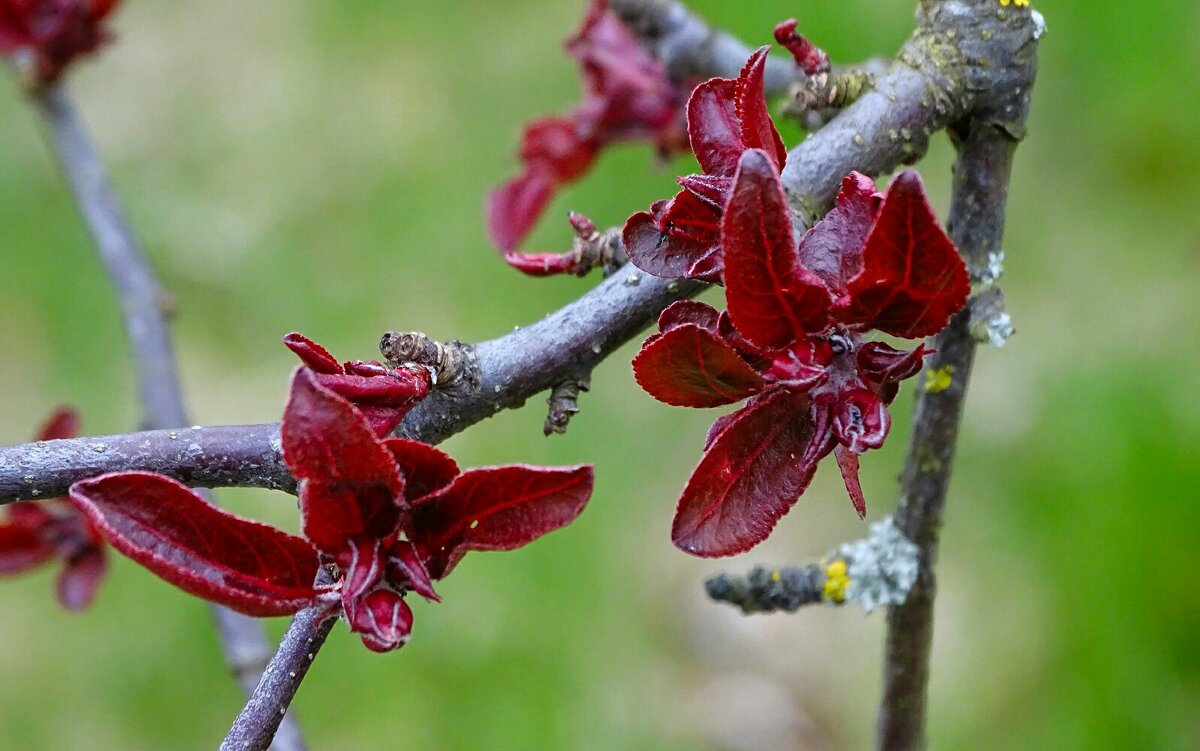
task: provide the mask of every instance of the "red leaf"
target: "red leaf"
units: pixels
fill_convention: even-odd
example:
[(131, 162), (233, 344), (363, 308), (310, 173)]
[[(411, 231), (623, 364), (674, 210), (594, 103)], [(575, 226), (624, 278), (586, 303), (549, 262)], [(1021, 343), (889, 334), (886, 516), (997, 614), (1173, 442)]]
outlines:
[(386, 578), (391, 584), (417, 593), (431, 601), (440, 602), (441, 598), (433, 588), (431, 576), (420, 554), (409, 540), (398, 540), (390, 551)]
[(693, 195), (719, 211), (723, 210), (732, 182), (732, 176), (718, 176), (703, 174), (694, 174), (678, 177), (677, 183)]
[(73, 612), (81, 611), (89, 607), (95, 596), (97, 590), (107, 571), (107, 557), (103, 548), (96, 546), (89, 546), (76, 555), (69, 559), (59, 574), (56, 584), (57, 599), (64, 608)]
[(423, 368), (401, 369), (390, 370), (379, 362), (353, 360), (341, 365), (327, 350), (298, 332), (284, 336), (284, 343), (314, 372), (317, 383), (322, 387), (350, 401), (366, 419), (376, 437), (387, 435), (399, 424), (416, 403), (427, 395), (430, 387), (429, 373)]
[(862, 270), (848, 285), (845, 320), (903, 338), (920, 338), (936, 333), (946, 326), (951, 316), (965, 305), (969, 291), (969, 274), (956, 249), (939, 224), (926, 198), (920, 179), (914, 171), (906, 170), (895, 179), (888, 190), (865, 245)]
[(30, 570), (52, 557), (57, 550), (54, 546), (43, 541), (35, 530), (18, 524), (6, 523), (0, 525), (0, 575), (14, 574)]
[(720, 234), (721, 211), (684, 189), (669, 201), (657, 201), (651, 208), (651, 212), (639, 212), (628, 219), (622, 233), (622, 240), (631, 261), (639, 268), (655, 276), (666, 278), (687, 277), (715, 283), (721, 280), (722, 268)]
[(293, 332), (284, 336), (283, 343), (300, 358), (304, 364), (317, 373), (328, 374), (341, 374), (345, 372), (342, 366), (326, 349), (316, 342), (297, 332)]
[(865, 519), (866, 511), (866, 503), (859, 479), (859, 463), (858, 454), (848, 448), (838, 445), (833, 451), (846, 488), (855, 509), (861, 519)]
[(412, 501), (443, 488), (451, 482), (460, 474), (460, 469), (454, 459), (434, 446), (421, 442), (404, 439), (394, 438), (385, 440), (384, 444), (392, 454), (405, 480), (405, 496)]
[(430, 575), (438, 580), (450, 572), (466, 552), (473, 550), (513, 550), (573, 521), (582, 511), (592, 493), (593, 471), (591, 466), (551, 468), (520, 465), (471, 469), (458, 477), (448, 486), (421, 500), (414, 506), (413, 523), (409, 536), (428, 558)]
[(59, 407), (43, 424), (39, 430), (35, 440), (40, 441), (71, 438), (78, 434), (80, 420), (78, 413), (69, 407)]
[(672, 328), (644, 346), (633, 360), (635, 378), (644, 390), (659, 401), (676, 406), (699, 407), (714, 407), (737, 402), (761, 390), (763, 386), (762, 378), (718, 334), (694, 324), (682, 324)]
[(744, 409), (720, 428), (683, 490), (673, 523), (672, 540), (679, 549), (697, 556), (712, 557), (738, 554), (762, 542), (811, 481), (818, 460), (832, 448), (827, 435), (817, 434), (808, 418), (809, 397), (779, 388)]
[(807, 269), (823, 280), (835, 294), (843, 294), (849, 281), (861, 271), (863, 248), (878, 211), (879, 202), (874, 182), (862, 173), (852, 172), (844, 178), (836, 206), (801, 238), (798, 248), (799, 262)]
[(781, 170), (786, 162), (787, 150), (767, 110), (764, 83), (765, 65), (770, 46), (764, 46), (755, 51), (744, 66), (738, 77), (735, 103), (736, 115), (740, 125), (741, 137), (745, 149), (762, 149), (769, 156), (777, 170)]
[(529, 276), (538, 277), (578, 273), (580, 269), (578, 258), (574, 252), (554, 253), (522, 253), (511, 251), (504, 254), (504, 260), (508, 265)]
[(485, 202), (486, 228), (492, 241), (501, 251), (508, 252), (515, 250), (530, 232), (553, 197), (557, 185), (549, 174), (540, 170), (528, 168), (519, 175), (489, 193)]
[(807, 75), (812, 76), (818, 73), (830, 71), (830, 62), (827, 54), (804, 37), (796, 32), (797, 23), (796, 19), (789, 19), (777, 25), (774, 30), (774, 39), (791, 53), (797, 66)]
[(178, 482), (164, 476), (141, 472), (106, 474), (74, 484), (70, 490), (70, 499), (90, 520), (107, 542), (163, 579), (192, 594), (253, 616), (272, 616), (293, 613), (312, 604), (321, 591), (312, 586), (318, 569), (317, 553), (307, 541), (261, 523), (232, 515), (215, 507)]
[(789, 209), (778, 175), (767, 154), (756, 148), (743, 153), (722, 223), (722, 243), (724, 251), (726, 293), (729, 315), (735, 327), (752, 344), (763, 349), (781, 349), (811, 333), (826, 328), (831, 299), (829, 293), (820, 279), (799, 265)]
[(731, 79), (713, 78), (697, 86), (692, 93), (687, 106), (689, 139), (691, 148), (704, 172), (708, 174), (728, 176), (733, 174), (741, 153), (745, 148), (736, 111), (737, 81)]
[(319, 386), (310, 371), (301, 367), (294, 375), (281, 427), (284, 460), (292, 474), (300, 481), (299, 496), (304, 535), (319, 549), (333, 556), (341, 554), (355, 537), (382, 539), (396, 530), (404, 504), (404, 482), (392, 453), (374, 435), (363, 418), (347, 400)]
[(899, 350), (881, 342), (867, 342), (862, 345), (856, 355), (856, 364), (859, 375), (865, 380), (877, 385), (885, 385), (904, 380), (917, 374), (922, 367), (924, 357), (934, 352), (922, 343), (912, 351)]
[(685, 324), (693, 324), (714, 333), (718, 331), (719, 312), (711, 306), (704, 303), (692, 300), (679, 300), (666, 307), (659, 316), (657, 323), (661, 332), (666, 332), (672, 329)]

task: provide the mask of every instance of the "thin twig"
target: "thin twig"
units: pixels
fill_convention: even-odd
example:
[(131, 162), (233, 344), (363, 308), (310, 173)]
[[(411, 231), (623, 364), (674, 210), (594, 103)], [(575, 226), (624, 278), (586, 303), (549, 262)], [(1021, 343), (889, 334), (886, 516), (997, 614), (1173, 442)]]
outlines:
[[(122, 211), (109, 182), (107, 173), (65, 91), (57, 83), (33, 90), (32, 100), (43, 118), (60, 165), (116, 293), (135, 366), (144, 428), (180, 428), (188, 423), (164, 308), (163, 294), (148, 261)], [(228, 664), (240, 686), (248, 694), (258, 682), (259, 673), (272, 651), (260, 622), (220, 606), (211, 605), (219, 639)], [(280, 751), (301, 751), (305, 746), (293, 719), (275, 746)]]
[(220, 751), (262, 751), (272, 744), (272, 738), (279, 743), (276, 732), (308, 670), (337, 620), (329, 616), (327, 608), (319, 606), (304, 610), (296, 614), (283, 637), (278, 650), (267, 665), (259, 682), (220, 747)]

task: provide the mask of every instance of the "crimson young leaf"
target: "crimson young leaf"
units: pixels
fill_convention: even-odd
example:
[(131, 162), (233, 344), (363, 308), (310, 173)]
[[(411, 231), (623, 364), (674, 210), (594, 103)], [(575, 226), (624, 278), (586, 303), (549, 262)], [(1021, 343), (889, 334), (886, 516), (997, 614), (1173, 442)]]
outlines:
[(445, 577), (468, 551), (503, 551), (516, 549), (573, 521), (582, 511), (590, 496), (594, 480), (592, 466), (550, 468), (521, 465), (470, 469), (434, 493), (414, 501), (414, 516), (409, 538), (429, 559), (428, 568), (434, 579)]
[(318, 568), (317, 552), (309, 542), (257, 521), (241, 518), (213, 506), (187, 487), (165, 476), (143, 472), (124, 472), (103, 475), (73, 484), (69, 499), (85, 514), (108, 543), (163, 579), (192, 594), (253, 616), (287, 615), (315, 603), (322, 590), (313, 587)]
[(720, 425), (679, 499), (672, 530), (672, 541), (682, 550), (704, 558), (740, 553), (762, 542), (810, 483), (819, 459), (832, 448), (828, 434), (820, 434), (809, 421), (796, 418), (808, 412), (809, 396), (778, 389), (760, 398)]
[(906, 170), (896, 177), (887, 191), (862, 253), (862, 271), (848, 283), (846, 321), (904, 338), (920, 338), (936, 333), (946, 326), (951, 316), (965, 305), (970, 285), (969, 275), (955, 247), (939, 224), (927, 200), (919, 176), (913, 170)]

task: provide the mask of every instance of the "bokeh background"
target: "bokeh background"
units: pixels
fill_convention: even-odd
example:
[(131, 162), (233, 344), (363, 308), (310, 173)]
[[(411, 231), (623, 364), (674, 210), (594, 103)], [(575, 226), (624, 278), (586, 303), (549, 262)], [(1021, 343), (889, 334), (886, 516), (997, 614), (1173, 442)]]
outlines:
[[(1194, 749), (1200, 747), (1200, 398), (1197, 282), (1200, 275), (1200, 12), (1192, 2), (1038, 2), (1048, 23), (1028, 140), (1018, 153), (1007, 231), (1005, 288), (1018, 333), (1004, 349), (980, 352), (944, 532), (930, 716), (931, 749)], [(536, 115), (566, 110), (578, 99), (578, 75), (559, 45), (582, 16), (584, 0), (424, 3), (402, 1), (173, 3), (127, 0), (114, 19), (119, 40), (69, 82), (140, 235), (178, 306), (176, 342), (195, 423), (277, 421), (294, 357), (279, 344), (283, 333), (299, 329), (344, 358), (370, 358), (382, 330), (406, 329), (473, 342), (532, 321), (590, 288), (596, 279), (529, 280), (504, 267), (486, 242), (480, 207), (486, 190), (511, 174), (520, 124)], [(702, 598), (700, 581), (717, 570), (808, 560), (863, 532), (831, 464), (762, 548), (728, 562), (688, 559), (668, 543), (672, 505), (715, 414), (668, 408), (642, 394), (631, 379), (628, 347), (600, 367), (567, 436), (541, 437), (542, 400), (492, 419), (445, 444), (462, 464), (595, 462), (599, 476), (594, 501), (578, 523), (516, 554), (474, 554), (442, 588), (444, 605), (417, 603), (414, 639), (403, 651), (378, 657), (338, 627), (294, 704), (315, 749), (497, 750), (842, 749), (869, 745), (879, 690), (883, 616), (848, 608), (746, 618)], [(0, 582), (0, 749), (197, 749), (214, 747), (242, 702), (222, 664), (205, 607), (120, 558), (90, 612), (72, 617), (56, 609), (51, 571)], [(56, 403), (77, 404), (91, 435), (136, 428), (131, 375), (115, 303), (32, 114), (10, 80), (0, 82), (0, 443), (22, 443)], [(772, 24), (790, 15), (839, 62), (893, 53), (911, 28), (912, 2), (867, 0), (741, 3), (695, 0), (694, 8), (756, 44), (768, 41)], [(589, 178), (561, 195), (527, 247), (566, 249), (565, 210), (580, 209), (607, 227), (673, 191), (673, 175), (692, 171), (687, 158), (660, 169), (646, 146), (610, 150)], [(893, 508), (912, 387), (898, 400), (892, 441), (863, 461), (871, 520)], [(294, 500), (280, 493), (228, 490), (218, 494), (229, 507), (295, 529)], [(947, 209), (951, 148), (940, 136), (922, 169), (939, 212)]]

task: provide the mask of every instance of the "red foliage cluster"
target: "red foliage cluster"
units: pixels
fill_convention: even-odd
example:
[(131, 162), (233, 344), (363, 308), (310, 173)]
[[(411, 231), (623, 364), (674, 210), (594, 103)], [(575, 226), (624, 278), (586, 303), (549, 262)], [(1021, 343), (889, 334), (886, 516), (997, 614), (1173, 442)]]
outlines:
[(522, 173), (490, 193), (486, 203), (487, 227), (494, 243), (518, 264), (521, 256), (512, 254), (532, 228), (559, 187), (577, 179), (588, 170), (603, 147), (616, 142), (638, 139), (651, 140), (664, 154), (687, 148), (680, 110), (688, 91), (670, 82), (661, 64), (649, 55), (619, 19), (608, 10), (606, 0), (593, 0), (579, 31), (565, 43), (568, 53), (581, 63), (585, 101), (569, 115), (538, 119), (525, 128), (519, 155), (524, 166)]
[(376, 436), (381, 437), (388, 435), (399, 425), (408, 411), (427, 395), (431, 384), (431, 377), (427, 368), (416, 366), (391, 369), (376, 361), (355, 360), (339, 363), (325, 348), (301, 334), (293, 332), (283, 338), (284, 344), (298, 356), (320, 385), (351, 402), (364, 418)]
[[(432, 582), (446, 576), (469, 550), (513, 550), (571, 522), (583, 509), (592, 491), (592, 467), (545, 468), (517, 465), (460, 471), (453, 459), (431, 445), (395, 438), (381, 440), (366, 414), (336, 390), (337, 385), (358, 382), (324, 378), (333, 374), (302, 366), (295, 374), (281, 426), (284, 460), (298, 482), (303, 538), (220, 510), (175, 480), (144, 472), (111, 473), (74, 484), (70, 497), (115, 548), (181, 589), (253, 616), (285, 615), (313, 605), (324, 605), (329, 616), (342, 615), (368, 648), (378, 652), (397, 648), (407, 642), (413, 616), (404, 598), (409, 590), (436, 601)], [(337, 574), (332, 585), (316, 584), (318, 571), (324, 565)], [(288, 344), (295, 350), (301, 341), (293, 335)]]
[(762, 47), (752, 55), (737, 79), (714, 78), (696, 87), (687, 104), (688, 133), (691, 147), (704, 174), (681, 177), (678, 181), (684, 189), (671, 199), (658, 201), (646, 212), (637, 213), (628, 219), (622, 237), (629, 258), (635, 265), (653, 275), (670, 278), (689, 277), (711, 282), (720, 282), (723, 272), (720, 231), (721, 217), (738, 160), (745, 149), (761, 149), (770, 155), (777, 169), (782, 169), (786, 159), (786, 150), (767, 109), (764, 92), (764, 72), (768, 47)]
[(728, 312), (721, 313), (702, 303), (684, 301), (668, 307), (634, 361), (636, 379), (653, 397), (676, 406), (713, 407), (750, 399), (744, 408), (717, 421), (709, 432), (702, 458), (680, 496), (672, 537), (679, 548), (702, 557), (741, 553), (765, 539), (810, 482), (819, 460), (834, 452), (856, 511), (865, 516), (865, 504), (858, 480), (858, 454), (882, 445), (891, 424), (887, 408), (898, 392), (898, 382), (919, 372), (927, 348), (904, 351), (863, 337), (871, 329), (904, 338), (921, 338), (940, 331), (966, 302), (970, 277), (956, 250), (938, 224), (915, 172), (902, 172), (882, 197), (868, 177), (854, 172), (845, 179), (835, 208), (797, 242), (779, 173), (785, 154), (762, 101), (761, 75), (765, 49), (754, 53), (738, 80), (715, 79), (697, 89), (689, 103), (689, 133), (705, 175), (682, 178), (683, 192), (628, 221), (624, 234), (631, 259), (650, 273), (725, 282)]
[[(7, 507), (7, 521), (0, 522), (0, 576), (27, 571), (53, 558), (60, 558), (65, 562), (57, 580), (57, 597), (62, 606), (71, 611), (79, 611), (89, 606), (107, 569), (107, 558), (100, 536), (90, 522), (64, 499), (49, 499), (41, 502), (20, 502)], [(79, 419), (73, 410), (63, 408), (56, 411), (44, 424), (37, 436), (38, 441), (70, 438), (77, 434)]]
[(77, 56), (95, 51), (109, 37), (102, 23), (116, 5), (118, 0), (0, 0), (0, 55), (9, 56), (27, 52), (34, 56), (36, 74), (41, 81), (50, 83), (58, 79), (64, 70)]

